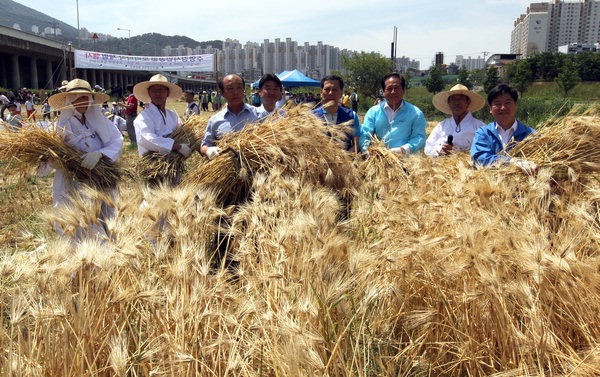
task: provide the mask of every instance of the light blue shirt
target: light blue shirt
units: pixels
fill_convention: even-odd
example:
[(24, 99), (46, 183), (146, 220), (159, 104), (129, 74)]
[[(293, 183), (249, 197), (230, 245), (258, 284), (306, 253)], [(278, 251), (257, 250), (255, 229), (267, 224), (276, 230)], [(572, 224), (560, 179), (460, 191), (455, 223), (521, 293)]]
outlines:
[(215, 142), (223, 137), (225, 134), (233, 132), (239, 132), (244, 128), (246, 124), (257, 121), (259, 118), (255, 107), (245, 104), (239, 114), (235, 114), (230, 111), (228, 106), (220, 111), (209, 119), (206, 129), (202, 144), (210, 147), (215, 146)]

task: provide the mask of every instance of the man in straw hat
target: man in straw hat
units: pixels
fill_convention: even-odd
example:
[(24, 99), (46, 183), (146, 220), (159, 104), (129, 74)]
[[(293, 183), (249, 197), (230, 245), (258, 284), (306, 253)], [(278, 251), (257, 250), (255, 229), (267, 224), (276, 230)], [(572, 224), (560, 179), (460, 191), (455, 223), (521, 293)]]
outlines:
[(366, 113), (360, 134), (360, 147), (363, 152), (367, 152), (373, 136), (377, 136), (392, 152), (400, 154), (415, 154), (424, 148), (426, 136), (426, 120), (421, 110), (415, 106), (403, 100), (406, 84), (404, 77), (395, 72), (385, 75), (380, 82), (385, 100), (369, 109)]
[(202, 141), (201, 153), (210, 159), (214, 158), (221, 153), (221, 149), (216, 146), (216, 142), (223, 134), (228, 133), (241, 131), (247, 124), (258, 120), (258, 115), (255, 107), (249, 105), (244, 103), (245, 91), (245, 82), (240, 76), (233, 74), (229, 74), (219, 80), (218, 85), (220, 92), (227, 101), (227, 107), (218, 112), (210, 118), (206, 128), (205, 135)]
[(140, 156), (147, 152), (157, 152), (163, 154), (167, 154), (171, 152), (177, 152), (186, 157), (190, 155), (192, 151), (189, 145), (176, 143), (174, 139), (166, 137), (181, 125), (181, 120), (175, 112), (166, 108), (166, 102), (169, 100), (173, 101), (177, 100), (182, 96), (183, 92), (179, 86), (169, 82), (167, 78), (159, 73), (151, 77), (149, 81), (141, 82), (135, 85), (133, 92), (136, 98), (145, 103), (149, 103), (149, 107), (139, 114), (134, 122), (135, 131), (138, 143), (138, 152)]
[(510, 150), (515, 141), (520, 142), (536, 131), (522, 123), (516, 119), (518, 94), (515, 89), (505, 84), (500, 84), (492, 89), (488, 94), (488, 103), (490, 107), (490, 112), (494, 118), (493, 122), (477, 130), (471, 148), (471, 156), (476, 166), (486, 166), (490, 165), (494, 166), (512, 164), (517, 166), (527, 174), (532, 174), (537, 170), (537, 166), (531, 161), (509, 157), (504, 155), (503, 151)]
[[(104, 159), (114, 162), (120, 157), (122, 150), (123, 138), (119, 130), (101, 113), (101, 104), (110, 97), (105, 94), (93, 92), (88, 82), (80, 79), (74, 79), (66, 84), (63, 92), (51, 96), (48, 100), (52, 107), (61, 111), (60, 117), (57, 123), (57, 129), (67, 143), (84, 152), (82, 157), (81, 166), (86, 169), (94, 169), (100, 160)], [(53, 180), (53, 201), (54, 207), (69, 203), (68, 196), (75, 190), (79, 189), (79, 183), (72, 178), (62, 169), (57, 169)], [(112, 215), (113, 210), (106, 203), (102, 203), (98, 224), (90, 225), (87, 232), (80, 228), (76, 233), (77, 238), (105, 233), (105, 220)], [(48, 174), (52, 169), (47, 163), (40, 168), (40, 175)], [(57, 232), (62, 235), (62, 230), (57, 227)]]
[(483, 122), (473, 117), (472, 112), (479, 110), (484, 106), (485, 102), (484, 98), (461, 84), (457, 84), (449, 90), (436, 94), (433, 98), (433, 104), (435, 108), (442, 112), (451, 116), (438, 124), (432, 131), (426, 142), (425, 149), (425, 154), (431, 156), (447, 155), (455, 151), (468, 151), (470, 149), (475, 132), (478, 128), (485, 126)]

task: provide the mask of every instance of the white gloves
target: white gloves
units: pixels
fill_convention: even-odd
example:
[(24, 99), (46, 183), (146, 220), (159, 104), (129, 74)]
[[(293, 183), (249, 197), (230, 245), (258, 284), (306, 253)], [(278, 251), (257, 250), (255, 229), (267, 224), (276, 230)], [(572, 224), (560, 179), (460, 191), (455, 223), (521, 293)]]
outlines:
[(211, 160), (217, 156), (222, 152), (221, 148), (217, 147), (209, 147), (206, 152), (207, 157)]
[(102, 153), (99, 151), (92, 151), (94, 152), (90, 152), (83, 154), (82, 159), (81, 166), (85, 168), (90, 170), (94, 168), (102, 157)]
[(528, 175), (532, 175), (538, 170), (538, 166), (533, 161), (525, 160), (527, 159), (512, 158), (510, 162), (515, 165), (519, 167), (524, 173)]
[(192, 151), (188, 144), (180, 144), (180, 149), (176, 151), (185, 157), (189, 157), (192, 152)]
[(406, 154), (406, 152), (404, 148), (402, 147), (398, 147), (396, 148), (391, 148), (390, 151), (394, 153), (401, 154)]

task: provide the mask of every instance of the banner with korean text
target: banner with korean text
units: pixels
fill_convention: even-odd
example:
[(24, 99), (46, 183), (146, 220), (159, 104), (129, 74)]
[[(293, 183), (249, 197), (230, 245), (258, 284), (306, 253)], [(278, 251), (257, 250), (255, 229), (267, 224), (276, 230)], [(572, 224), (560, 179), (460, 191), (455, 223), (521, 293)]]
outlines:
[(122, 55), (81, 50), (75, 50), (75, 68), (99, 69), (145, 71), (163, 71), (167, 72), (171, 71), (208, 72), (214, 71), (214, 54), (179, 56), (140, 56)]

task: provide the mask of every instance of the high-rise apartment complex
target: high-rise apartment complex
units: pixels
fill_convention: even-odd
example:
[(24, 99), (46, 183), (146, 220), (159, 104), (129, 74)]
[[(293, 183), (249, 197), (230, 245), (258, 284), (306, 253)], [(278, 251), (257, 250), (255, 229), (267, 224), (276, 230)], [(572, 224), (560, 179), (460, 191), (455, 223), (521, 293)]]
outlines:
[(550, 2), (531, 3), (526, 12), (515, 21), (511, 37), (511, 54), (521, 54), (525, 57), (537, 52), (548, 51), (554, 52), (558, 51), (558, 47), (572, 43), (594, 44), (600, 42), (600, 0), (586, 0), (568, 1), (554, 0)]
[(266, 39), (261, 43), (247, 42), (243, 45), (236, 39), (226, 39), (223, 43), (223, 49), (219, 50), (212, 47), (191, 49), (183, 46), (175, 48), (167, 46), (162, 50), (162, 54), (167, 56), (197, 54), (215, 54), (218, 66), (217, 71), (222, 74), (229, 73), (238, 73), (243, 74), (247, 81), (259, 79), (263, 72), (279, 73), (286, 70), (299, 69), (310, 77), (318, 79), (335, 71), (342, 71), (341, 55), (349, 55), (351, 51), (324, 44), (320, 40), (315, 46), (306, 42), (302, 45), (288, 37), (282, 41), (278, 37), (272, 41)]

